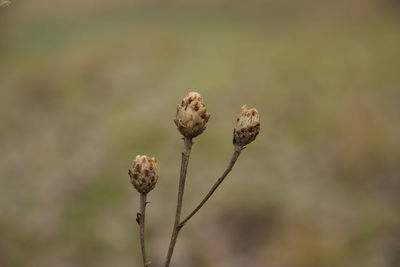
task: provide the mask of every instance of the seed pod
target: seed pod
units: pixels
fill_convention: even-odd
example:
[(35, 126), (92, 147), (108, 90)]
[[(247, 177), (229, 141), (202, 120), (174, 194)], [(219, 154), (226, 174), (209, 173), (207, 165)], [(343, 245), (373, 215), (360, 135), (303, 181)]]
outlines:
[(237, 119), (237, 123), (234, 131), (233, 144), (239, 146), (244, 146), (252, 142), (256, 137), (259, 133), (260, 129), (260, 121), (258, 112), (255, 108), (249, 109), (246, 108), (246, 105), (242, 106), (242, 111), (240, 115)]
[(181, 102), (177, 108), (176, 118), (174, 121), (178, 129), (184, 137), (193, 138), (200, 134), (206, 129), (205, 125), (211, 116), (207, 112), (206, 107), (200, 94), (195, 92), (190, 92), (187, 96), (183, 98)]
[(157, 160), (154, 158), (148, 157), (144, 155), (142, 156), (138, 155), (134, 161), (128, 172), (130, 177), (131, 182), (138, 192), (146, 194), (152, 190), (155, 186), (159, 177), (159, 168)]

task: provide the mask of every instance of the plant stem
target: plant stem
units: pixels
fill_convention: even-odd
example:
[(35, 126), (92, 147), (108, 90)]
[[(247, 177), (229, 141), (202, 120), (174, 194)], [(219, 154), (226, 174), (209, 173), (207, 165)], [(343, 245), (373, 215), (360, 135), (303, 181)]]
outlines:
[(235, 148), (230, 162), (227, 168), (223, 173), (222, 175), (216, 182), (204, 198), (192, 212), (179, 224), (179, 229), (180, 229), (184, 226), (186, 222), (194, 216), (207, 201), (215, 191), (232, 169), (236, 162), (240, 154), (243, 147), (239, 146), (235, 146)]
[(191, 148), (193, 143), (192, 138), (184, 137), (184, 150), (182, 153), (181, 167), (180, 174), (178, 194), (178, 198), (177, 203), (175, 219), (173, 230), (165, 263), (165, 267), (169, 267), (173, 252), (176, 242), (180, 229), (180, 220), (182, 205), (184, 190), (187, 170), (190, 154)]
[(140, 196), (140, 213), (137, 214), (137, 218), (140, 228), (140, 240), (144, 267), (148, 267), (150, 264), (150, 263), (147, 259), (145, 247), (144, 233), (145, 223), (145, 211), (147, 202), (146, 201), (147, 197), (147, 193), (141, 193)]

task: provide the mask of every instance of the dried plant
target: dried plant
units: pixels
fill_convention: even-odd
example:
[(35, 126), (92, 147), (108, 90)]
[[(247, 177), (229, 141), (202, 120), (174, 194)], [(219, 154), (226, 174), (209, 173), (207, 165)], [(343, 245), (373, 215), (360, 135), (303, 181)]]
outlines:
[[(193, 143), (192, 139), (201, 134), (206, 128), (205, 126), (211, 116), (207, 111), (205, 104), (200, 94), (195, 92), (190, 92), (187, 96), (183, 98), (177, 109), (176, 118), (174, 121), (179, 131), (183, 136), (184, 146), (182, 156), (175, 219), (171, 237), (165, 262), (165, 267), (170, 265), (171, 260), (179, 232), (188, 221), (196, 214), (212, 195), (232, 169), (245, 146), (254, 141), (260, 130), (260, 124), (259, 115), (256, 109), (247, 109), (245, 105), (242, 107), (242, 111), (238, 118), (233, 133), (233, 141), (234, 149), (232, 157), (226, 169), (223, 173), (217, 180), (210, 190), (191, 213), (181, 221), (181, 212), (188, 164), (191, 150)], [(140, 211), (137, 215), (137, 221), (140, 227), (140, 238), (143, 260), (144, 267), (150, 266), (150, 262), (147, 258), (144, 239), (145, 212), (147, 195), (154, 188), (159, 176), (159, 167), (156, 159), (145, 156), (137, 156), (129, 170), (129, 174), (133, 185), (140, 194)]]
[(145, 215), (145, 211), (147, 203), (147, 195), (155, 186), (157, 182), (159, 175), (159, 168), (157, 160), (153, 156), (153, 158), (138, 155), (133, 162), (131, 167), (128, 172), (131, 179), (131, 183), (140, 194), (140, 211), (137, 215), (136, 220), (140, 227), (140, 239), (144, 266), (148, 266), (151, 264), (147, 259), (145, 247), (144, 236)]

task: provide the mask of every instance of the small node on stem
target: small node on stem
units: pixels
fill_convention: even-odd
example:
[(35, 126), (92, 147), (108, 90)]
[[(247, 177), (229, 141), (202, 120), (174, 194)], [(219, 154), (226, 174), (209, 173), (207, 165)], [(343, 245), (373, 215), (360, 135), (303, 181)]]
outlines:
[(139, 225), (140, 223), (142, 214), (141, 216), (141, 213), (138, 212), (136, 215), (136, 221)]

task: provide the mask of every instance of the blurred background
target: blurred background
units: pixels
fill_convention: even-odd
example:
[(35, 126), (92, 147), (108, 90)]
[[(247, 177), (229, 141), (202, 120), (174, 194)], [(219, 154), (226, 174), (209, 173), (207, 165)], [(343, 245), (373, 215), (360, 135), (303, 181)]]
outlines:
[(47, 0), (23, 1), (14, 0), (9, 7), (0, 8), (0, 267), (66, 266), (142, 266), (135, 214), (139, 207), (139, 195), (130, 184), (127, 170), (137, 153), (158, 157), (162, 174), (155, 190), (150, 193), (147, 218), (147, 248), (154, 266), (160, 266), (164, 260), (173, 224), (181, 153), (183, 145), (173, 120), (178, 102), (190, 91), (201, 92), (211, 116), (206, 132), (196, 138), (189, 167), (183, 214), (191, 211), (226, 167), (232, 154), (232, 128), (243, 104), (258, 108), (261, 118), (261, 134), (242, 154), (232, 173), (212, 198), (181, 232), (172, 261), (175, 267), (240, 267), (327, 266), (400, 267), (400, 2), (395, 0), (213, 1), (144, 1), (112, 0), (61, 1)]

